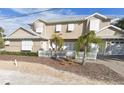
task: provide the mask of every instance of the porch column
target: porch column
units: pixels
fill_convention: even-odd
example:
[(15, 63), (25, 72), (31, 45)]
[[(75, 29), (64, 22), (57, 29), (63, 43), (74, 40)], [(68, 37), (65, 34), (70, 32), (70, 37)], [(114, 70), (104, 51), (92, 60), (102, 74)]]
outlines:
[(106, 41), (105, 44), (104, 51), (104, 55), (106, 55), (106, 50), (108, 41)]

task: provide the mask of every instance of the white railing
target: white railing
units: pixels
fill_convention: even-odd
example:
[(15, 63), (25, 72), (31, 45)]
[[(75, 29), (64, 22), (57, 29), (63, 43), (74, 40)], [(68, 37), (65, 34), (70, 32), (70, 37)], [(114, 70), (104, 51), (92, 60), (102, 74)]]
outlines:
[(95, 59), (96, 61), (97, 57), (97, 52), (90, 52), (86, 54), (86, 59)]
[(51, 51), (47, 51), (39, 50), (38, 52), (38, 56), (41, 57), (51, 57), (52, 53)]
[[(79, 63), (83, 61), (82, 60), (84, 56), (84, 52), (80, 52), (79, 51), (78, 56), (75, 51), (59, 51), (57, 52), (56, 53), (57, 57), (60, 58), (67, 58), (65, 57), (75, 58), (75, 61)], [(55, 56), (55, 52), (50, 51), (46, 51), (40, 50), (38, 52), (38, 56), (41, 57), (54, 57)], [(90, 52), (86, 53), (85, 57), (86, 55), (85, 59), (92, 59), (96, 60), (97, 58), (97, 52)]]

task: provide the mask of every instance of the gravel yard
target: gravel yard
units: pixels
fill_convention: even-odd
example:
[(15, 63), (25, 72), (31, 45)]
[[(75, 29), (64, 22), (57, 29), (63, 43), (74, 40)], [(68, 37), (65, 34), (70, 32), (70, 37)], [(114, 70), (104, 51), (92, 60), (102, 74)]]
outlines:
[[(13, 84), (124, 84), (124, 77), (112, 70), (104, 65), (95, 63), (87, 63), (83, 66), (75, 63), (62, 62), (53, 60), (54, 59), (44, 58), (33, 57), (21, 56), (4, 55), (0, 55), (0, 60), (5, 60), (0, 62), (0, 68), (12, 71), (16, 71), (12, 73), (18, 73), (16, 74), (18, 75), (14, 75), (12, 74), (12, 80), (10, 75), (10, 79), (13, 81), (12, 85)], [(18, 64), (17, 68), (13, 63), (15, 59), (17, 60)], [(20, 77), (25, 77), (25, 80), (27, 83), (21, 81), (20, 79), (23, 79)], [(18, 82), (14, 82), (14, 79), (18, 77)], [(1, 74), (3, 78), (7, 76), (3, 74)], [(1, 84), (3, 84), (2, 81)], [(27, 81), (26, 79), (27, 76)], [(36, 82), (35, 80), (36, 78)], [(45, 78), (45, 82), (44, 80)], [(8, 80), (7, 82), (9, 82)], [(25, 76), (22, 76), (23, 75)], [(22, 83), (19, 83), (20, 82)]]

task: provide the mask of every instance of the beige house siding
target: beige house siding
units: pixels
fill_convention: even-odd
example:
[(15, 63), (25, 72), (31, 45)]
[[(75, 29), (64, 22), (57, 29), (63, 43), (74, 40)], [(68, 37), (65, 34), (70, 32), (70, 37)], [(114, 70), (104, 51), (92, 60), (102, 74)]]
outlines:
[(40, 41), (36, 40), (38, 41), (33, 41), (33, 45), (32, 52), (37, 52), (41, 47), (41, 42), (42, 42), (44, 41)]
[(23, 30), (25, 29), (19, 29), (17, 30), (13, 33), (12, 33), (10, 37), (15, 38), (21, 38), (30, 37), (34, 36), (30, 33)]
[(101, 29), (106, 26), (110, 25), (110, 20), (105, 20), (94, 17), (90, 17), (92, 18), (87, 19), (88, 25), (87, 24), (88, 29), (90, 25), (90, 20), (99, 19), (100, 21), (100, 27), (99, 28)]
[(100, 23), (100, 29), (101, 29), (109, 25), (110, 25), (110, 21), (105, 21), (101, 20)]
[(20, 52), (21, 50), (21, 41), (19, 40), (12, 40), (14, 41), (10, 41), (10, 45), (9, 46), (5, 46), (5, 51), (16, 52)]
[(96, 35), (101, 37), (104, 36), (106, 37), (111, 36), (124, 36), (124, 34), (121, 33), (121, 32), (114, 29), (107, 28), (109, 29), (105, 29), (97, 33), (96, 34)]
[[(16, 52), (21, 52), (21, 48), (22, 40), (10, 40), (10, 45), (9, 46), (5, 46), (5, 51)], [(41, 47), (41, 42), (43, 42), (45, 41), (35, 40), (33, 42), (33, 47), (31, 52), (37, 52)]]
[(46, 24), (45, 23), (38, 20), (34, 22), (32, 27), (30, 27), (34, 29), (32, 30), (36, 32), (36, 28), (41, 28), (40, 24), (41, 25), (42, 23), (43, 27), (43, 32), (41, 33), (37, 33), (44, 37), (46, 36)]
[[(68, 24), (70, 23), (61, 23), (63, 24), (60, 23), (62, 25), (62, 30), (59, 32), (55, 32), (55, 28), (56, 24), (50, 24), (45, 26), (47, 26), (46, 29), (46, 36), (49, 40), (50, 39), (53, 33), (59, 34), (65, 39), (76, 39), (82, 34), (83, 28), (83, 22), (78, 22), (74, 23), (75, 28), (74, 26), (74, 31), (72, 31), (68, 32), (67, 27), (68, 29)], [(58, 23), (58, 24), (59, 24), (59, 23)]]

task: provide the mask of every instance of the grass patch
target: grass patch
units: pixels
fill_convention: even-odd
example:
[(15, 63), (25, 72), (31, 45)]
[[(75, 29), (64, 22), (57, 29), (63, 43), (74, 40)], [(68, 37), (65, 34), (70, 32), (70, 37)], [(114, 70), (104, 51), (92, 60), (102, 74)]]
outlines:
[(38, 53), (34, 52), (12, 52), (2, 51), (1, 50), (0, 55), (12, 55), (25, 56), (38, 56)]

